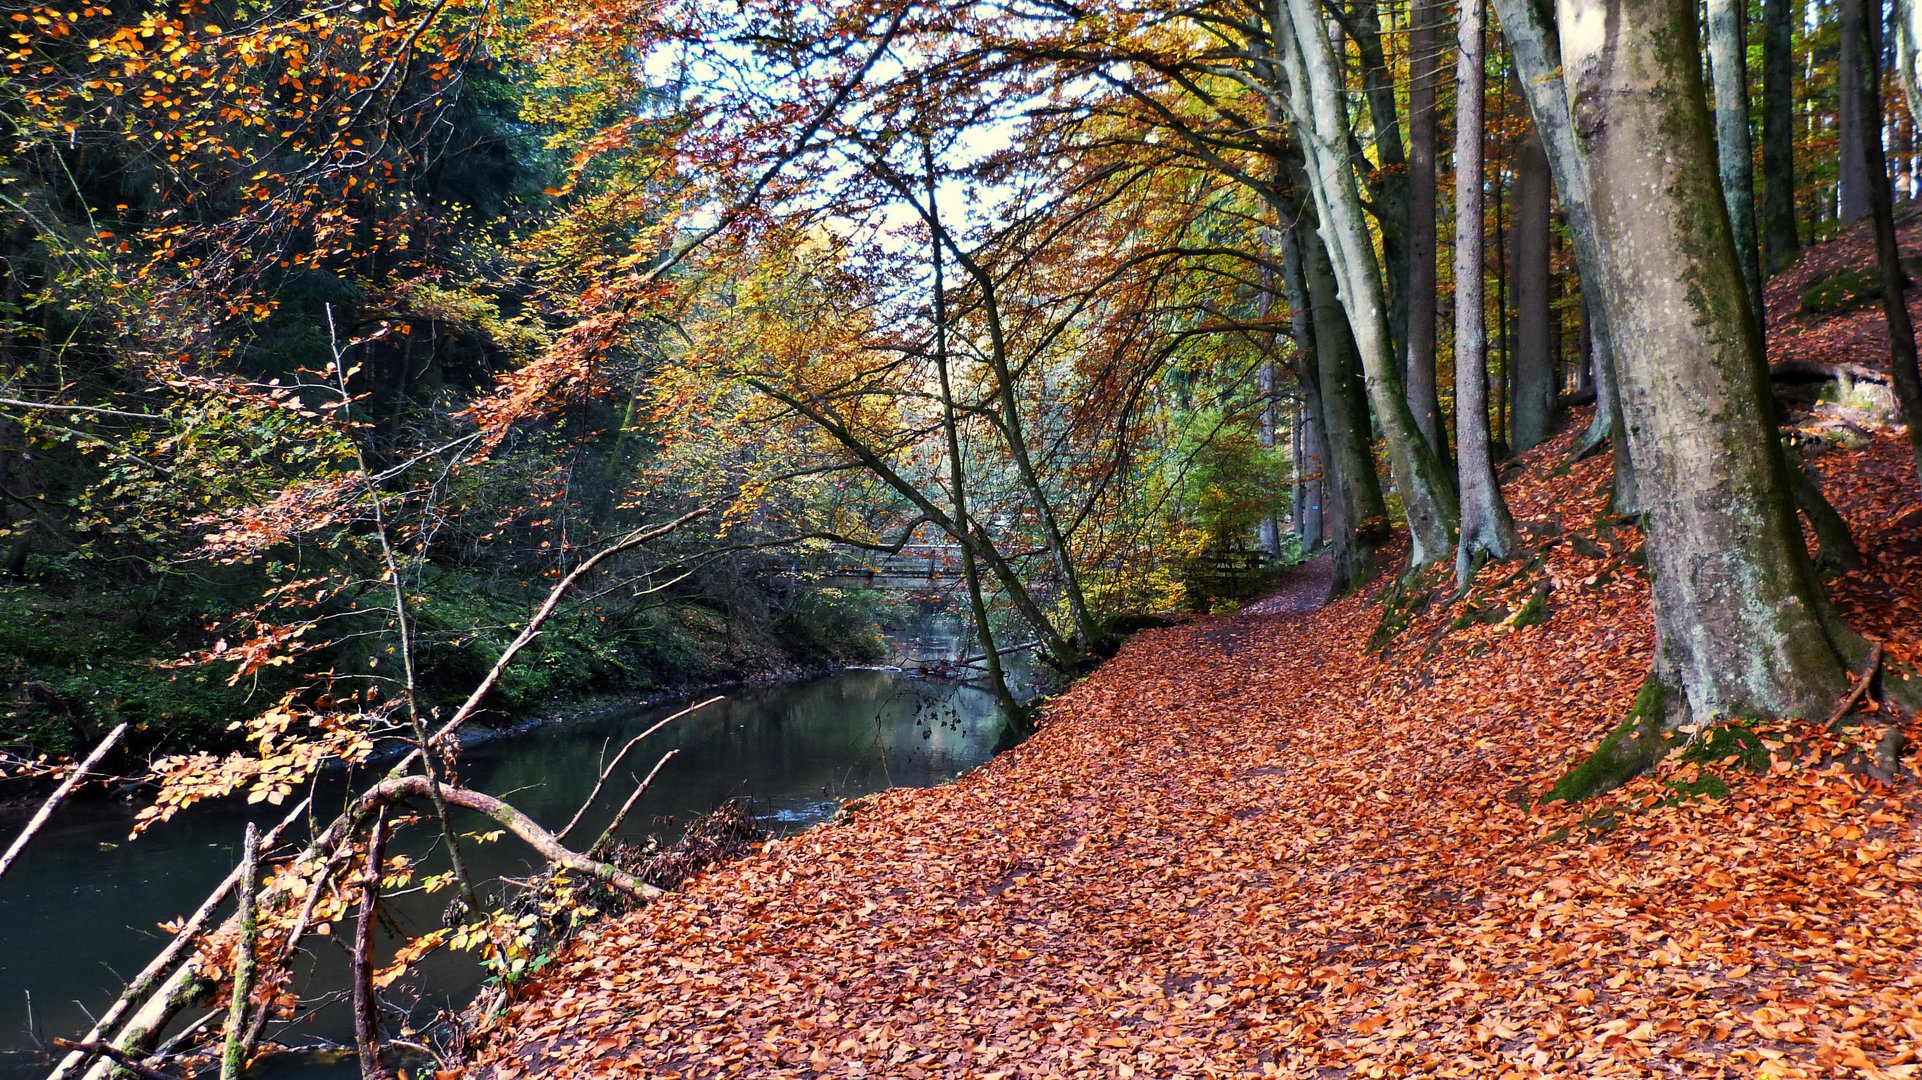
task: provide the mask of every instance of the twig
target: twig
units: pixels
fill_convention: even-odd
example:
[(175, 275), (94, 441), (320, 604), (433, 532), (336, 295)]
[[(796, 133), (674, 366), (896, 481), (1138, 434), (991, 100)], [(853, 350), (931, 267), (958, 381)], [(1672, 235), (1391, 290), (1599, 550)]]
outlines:
[(557, 840), (564, 840), (580, 821), (602, 790), (607, 779), (627, 754), (635, 746), (673, 721), (726, 699), (722, 696), (715, 696), (676, 712), (653, 725), (626, 743), (611, 762), (602, 770), (596, 783), (580, 807), (566, 825), (555, 834)]
[(1833, 728), (1857, 705), (1867, 691), (1880, 666), (1883, 653), (1883, 644), (1879, 641), (1872, 641), (1868, 660), (1862, 673), (1858, 676), (1850, 692), (1829, 716), (1826, 726)]
[(136, 1056), (111, 1045), (97, 1040), (79, 1042), (56, 1037), (52, 1043), (57, 1047), (83, 1055), (82, 1061), (96, 1057), (105, 1057), (144, 1080), (179, 1080), (174, 1075), (145, 1064)]
[(663, 766), (678, 754), (678, 749), (668, 750), (631, 794), (600, 836), (588, 850), (590, 858), (606, 844), (638, 800), (648, 789), (652, 782)]
[(25, 847), (79, 782), (119, 740), (127, 730), (129, 724), (122, 722), (108, 734), (72, 772), (43, 804), (21, 833), (0, 859), (0, 877), (3, 877)]
[[(698, 508), (658, 527), (631, 532), (583, 561), (557, 583), (518, 635), (503, 651), (487, 674), (447, 722), (436, 731), (430, 741), (439, 742), (452, 734), (471, 717), (521, 649), (532, 641), (577, 580), (595, 567), (613, 556), (670, 534), (686, 524), (710, 513), (709, 508)], [(416, 747), (396, 768), (403, 769), (411, 765), (413, 755), (423, 752)]]
[(257, 899), (260, 851), (259, 830), (251, 820), (247, 824), (244, 838), (239, 908), (240, 935), (237, 943), (231, 1002), (229, 1007), (220, 1074), (221, 1080), (238, 1080), (246, 1059), (245, 1029), (247, 1025), (249, 1001), (256, 968), (255, 951), (258, 939)]

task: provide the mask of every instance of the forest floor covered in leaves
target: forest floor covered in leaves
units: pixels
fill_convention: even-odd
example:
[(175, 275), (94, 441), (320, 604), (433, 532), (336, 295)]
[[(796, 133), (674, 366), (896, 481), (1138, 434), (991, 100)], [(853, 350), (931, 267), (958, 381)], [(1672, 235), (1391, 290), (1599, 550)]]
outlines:
[[(545, 1076), (1461, 1076), (1922, 1076), (1922, 727), (1907, 719), (1903, 775), (1889, 786), (1853, 768), (1888, 727), (1888, 710), (1833, 733), (1821, 720), (1760, 728), (1755, 740), (1709, 737), (1648, 775), (1583, 806), (1537, 804), (1556, 778), (1626, 715), (1648, 665), (1653, 633), (1637, 530), (1606, 515), (1607, 455), (1561, 469), (1568, 436), (1528, 456), (1506, 490), (1529, 547), (1525, 559), (1485, 569), (1470, 596), (1455, 598), (1440, 568), (1409, 591), (1372, 589), (1312, 611), (1305, 577), (1273, 603), (1138, 634), (1113, 661), (1048, 705), (1039, 735), (947, 787), (883, 792), (846, 820), (771, 843), (655, 904), (584, 933), (504, 1017), (474, 1073), (499, 1079)], [(1868, 558), (1832, 585), (1836, 605), (1896, 663), (1922, 661), (1922, 508), (1902, 438), (1886, 429), (1821, 444), (1811, 461)]]
[[(1508, 490), (1534, 554), (1522, 563), (1489, 569), (1466, 601), (1441, 593), (1380, 648), (1382, 610), (1373, 591), (1309, 612), (1244, 612), (1141, 633), (1108, 665), (1049, 705), (1039, 735), (948, 787), (884, 792), (848, 820), (781, 840), (583, 938), (504, 1019), (502, 1035), (476, 1071), (487, 1076), (1446, 1076), (1911, 1076), (1922, 1052), (1922, 729), (1908, 722), (1907, 775), (1891, 788), (1847, 769), (1844, 741), (1873, 742), (1883, 716), (1840, 738), (1811, 723), (1760, 731), (1772, 758), (1759, 774), (1736, 761), (1671, 762), (1613, 794), (1579, 807), (1533, 805), (1560, 772), (1626, 713), (1648, 663), (1652, 631), (1635, 530), (1605, 517), (1606, 458), (1551, 476), (1566, 440), (1540, 450)], [(1830, 451), (1816, 461), (1870, 559), (1834, 586), (1839, 606), (1894, 657), (1914, 661), (1922, 644), (1922, 538), (1904, 444), (1886, 432), (1862, 449)], [(1516, 618), (1546, 582), (1546, 621)]]

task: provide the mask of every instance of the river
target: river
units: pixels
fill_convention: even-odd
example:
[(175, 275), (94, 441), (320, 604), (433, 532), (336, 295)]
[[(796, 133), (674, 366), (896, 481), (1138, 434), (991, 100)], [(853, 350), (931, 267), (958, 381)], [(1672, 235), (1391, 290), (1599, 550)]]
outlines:
[[(679, 750), (621, 828), (624, 838), (673, 840), (680, 824), (736, 796), (750, 800), (753, 814), (773, 833), (791, 833), (829, 818), (844, 800), (889, 787), (939, 784), (986, 761), (1007, 739), (1006, 722), (986, 692), (896, 670), (853, 669), (803, 683), (723, 690), (727, 700), (674, 722), (630, 753), (570, 842), (595, 837), (637, 782), (669, 748)], [(64, 806), (0, 885), (0, 1079), (43, 1076), (48, 1064), (35, 1045), (49, 1036), (77, 1037), (165, 941), (154, 924), (189, 913), (236, 862), (245, 820), (273, 821), (281, 814), (230, 802), (199, 807), (133, 841), (127, 838), (138, 801), (94, 798)], [(624, 710), (600, 708), (589, 717), (548, 723), (467, 748), (460, 775), (466, 785), (499, 795), (552, 828), (568, 820), (592, 786), (604, 759), (641, 730), (687, 703), (682, 701)], [(470, 1000), (481, 976), (467, 954), (429, 958), (418, 1014)], [(275, 1036), (298, 1046), (352, 1043), (348, 1010), (335, 1004), (321, 1009)], [(463, 848), (477, 878), (526, 873), (532, 863), (511, 837)], [(308, 1055), (276, 1059), (252, 1075), (309, 1078), (358, 1075), (351, 1058)], [(343, 968), (338, 946), (322, 938), (318, 965), (301, 988), (308, 996), (340, 987)], [(402, 898), (396, 916), (410, 931), (435, 926), (447, 896)], [(924, 636), (897, 642), (909, 660), (951, 653), (955, 640)], [(316, 806), (340, 805), (348, 779), (335, 775), (316, 785)], [(0, 837), (17, 833), (29, 808), (0, 814)], [(433, 861), (421, 835), (413, 849)]]

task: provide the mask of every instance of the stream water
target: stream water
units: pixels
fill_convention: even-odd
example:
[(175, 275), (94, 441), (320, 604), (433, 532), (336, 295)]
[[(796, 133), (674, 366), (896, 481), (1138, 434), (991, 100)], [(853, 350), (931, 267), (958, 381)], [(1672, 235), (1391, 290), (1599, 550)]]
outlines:
[[(622, 826), (623, 837), (675, 839), (679, 824), (735, 797), (750, 799), (753, 814), (772, 832), (793, 832), (831, 817), (843, 800), (888, 787), (939, 784), (984, 762), (1007, 739), (1006, 722), (985, 692), (896, 670), (856, 670), (801, 683), (725, 691), (726, 701), (679, 720), (631, 752), (569, 842), (583, 844), (599, 833), (628, 792), (668, 749), (680, 750)], [(245, 820), (276, 821), (281, 812), (226, 803), (200, 807), (129, 842), (136, 801), (90, 800), (63, 807), (0, 885), (0, 1078), (44, 1076), (48, 1063), (35, 1044), (51, 1036), (77, 1037), (165, 941), (154, 924), (189, 913), (235, 863)], [(591, 788), (607, 755), (685, 701), (548, 724), (472, 746), (462, 755), (462, 782), (504, 798), (552, 828), (568, 820)], [(471, 1000), (481, 978), (470, 954), (431, 956), (423, 969), (417, 1015)], [(323, 1006), (274, 1036), (292, 1045), (352, 1044), (349, 1012), (337, 1002)], [(533, 864), (510, 837), (463, 849), (477, 878), (525, 873)], [(255, 1075), (308, 1078), (358, 1075), (353, 1061), (318, 1055), (277, 1058)], [(934, 623), (895, 643), (904, 661), (954, 656), (962, 644), (949, 628)], [(344, 986), (340, 948), (322, 938), (315, 969), (305, 977), (304, 997)], [(404, 897), (393, 909), (398, 923), (413, 931), (437, 925), (448, 895)], [(346, 776), (325, 777), (315, 790), (316, 807), (338, 806), (348, 790)], [(16, 834), (31, 809), (0, 814), (0, 837)], [(439, 860), (418, 828), (414, 850), (431, 865)]]

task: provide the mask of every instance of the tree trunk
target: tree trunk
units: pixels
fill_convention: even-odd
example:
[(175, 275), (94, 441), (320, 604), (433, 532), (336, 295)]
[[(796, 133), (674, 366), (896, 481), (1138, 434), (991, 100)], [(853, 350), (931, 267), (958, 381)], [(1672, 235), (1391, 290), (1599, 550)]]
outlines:
[(1912, 138), (1915, 124), (1922, 121), (1922, 51), (1922, 7), (1914, 0), (1893, 0), (1892, 23), (1896, 48), (1896, 72), (1898, 81), (1907, 101), (1911, 124)]
[(1297, 485), (1297, 498), (1294, 516), (1294, 528), (1302, 553), (1306, 555), (1317, 551), (1325, 541), (1323, 504), (1325, 499), (1326, 451), (1322, 424), (1318, 421), (1320, 397), (1318, 388), (1311, 385), (1312, 375), (1303, 378), (1303, 406), (1297, 415), (1297, 434), (1299, 442), (1298, 467), (1302, 472)]
[(1513, 224), (1514, 256), (1511, 265), (1516, 321), (1512, 366), (1514, 381), (1511, 451), (1518, 454), (1545, 442), (1552, 433), (1557, 398), (1556, 351), (1553, 341), (1550, 196), (1550, 179), (1547, 160), (1537, 133), (1525, 134), (1515, 152), (1516, 204)]
[[(1265, 451), (1272, 451), (1276, 444), (1279, 426), (1279, 367), (1272, 348), (1272, 338), (1265, 338), (1271, 345), (1264, 351), (1258, 374), (1258, 391), (1261, 404), (1258, 427), (1258, 444)], [(1281, 554), (1281, 532), (1277, 503), (1272, 503), (1262, 516), (1259, 527), (1259, 542), (1262, 551), (1272, 558)], [(1264, 264), (1259, 272), (1260, 286), (1258, 301), (1259, 322), (1266, 323), (1272, 311), (1274, 295), (1271, 270)], [(1299, 441), (1297, 437), (1293, 441), (1298, 448)]]
[(1455, 496), (1432, 448), (1422, 436), (1406, 400), (1399, 364), (1390, 344), (1378, 264), (1347, 153), (1346, 108), (1315, 0), (1286, 0), (1278, 6), (1276, 53), (1282, 58), (1289, 88), (1288, 105), (1305, 156), (1311, 192), (1340, 296), (1366, 378), (1366, 392), (1383, 433), (1411, 534), (1411, 562), (1418, 566), (1443, 557), (1448, 550), (1456, 520)]
[[(1892, 389), (1907, 428), (1918, 475), (1922, 479), (1922, 374), (1919, 370), (1914, 333), (1906, 302), (1906, 277), (1901, 262), (1893, 216), (1892, 197), (1881, 141), (1879, 137), (1863, 140), (1861, 168), (1867, 182), (1882, 288), (1884, 314), (1891, 342), (1890, 367)], [(1857, 41), (1856, 55), (1865, 59), (1854, 81), (1858, 95), (1857, 110), (1870, 130), (1880, 133), (1882, 117), (1879, 68), (1871, 62), (1877, 53), (1869, 47), (1873, 37), (1873, 20), (1865, 9), (1867, 0), (1842, 0), (1844, 41)]]
[(1418, 428), (1446, 469), (1450, 460), (1447, 431), (1438, 395), (1436, 360), (1438, 308), (1437, 301), (1437, 197), (1438, 85), (1441, 75), (1437, 1), (1419, 0), (1410, 6), (1409, 47), (1410, 51), (1407, 282), (1406, 376), (1408, 400)]
[(1799, 6), (1790, 0), (1764, 0), (1761, 140), (1762, 144), (1762, 187), (1758, 227), (1763, 259), (1768, 274), (1778, 273), (1793, 262), (1800, 248), (1796, 226), (1794, 166), (1793, 22)]
[(1575, 448), (1576, 456), (1586, 455), (1607, 440), (1613, 452), (1615, 489), (1613, 501), (1619, 512), (1632, 513), (1640, 508), (1639, 486), (1616, 393), (1615, 343), (1611, 328), (1612, 314), (1600, 291), (1605, 269), (1590, 209), (1590, 178), (1562, 82), (1562, 58), (1558, 34), (1538, 0), (1492, 0), (1545, 151), (1569, 228), (1579, 274), (1587, 295), (1595, 299), (1587, 306), (1596, 377), (1597, 409), (1591, 425)]
[(1735, 248), (1752, 310), (1759, 323), (1762, 317), (1762, 280), (1757, 245), (1747, 67), (1747, 0), (1707, 0), (1709, 51), (1714, 92), (1719, 175)]
[[(949, 469), (950, 502), (956, 524), (965, 535), (973, 528), (967, 496), (966, 467), (947, 344), (948, 317), (936, 175), (930, 142), (923, 141), (930, 229), (929, 256), (932, 269), (932, 333)], [(1003, 713), (1018, 726), (1025, 723), (1022, 712), (1008, 684), (990, 622), (989, 610), (981, 579), (979, 563), (968, 544), (961, 545), (962, 568), (972, 621), (982, 650), (988, 685)]]
[(1331, 263), (1321, 240), (1312, 206), (1304, 203), (1285, 237), (1284, 260), (1297, 259), (1302, 269), (1303, 300), (1312, 326), (1313, 347), (1308, 358), (1320, 408), (1317, 418), (1323, 434), (1324, 529), (1333, 547), (1335, 589), (1340, 592), (1366, 571), (1370, 556), (1383, 540), (1378, 524), (1386, 519), (1386, 509), (1370, 445), (1368, 404), (1355, 391), (1357, 361), (1349, 326), (1341, 306)]
[[(1848, 685), (1850, 661), (1866, 653), (1862, 643), (1827, 608), (1794, 511), (1786, 462), (1775, 426), (1761, 341), (1750, 313), (1721, 198), (1692, 0), (1570, 0), (1558, 11), (1568, 96), (1588, 171), (1594, 228), (1602, 258), (1601, 295), (1609, 315), (1626, 426), (1645, 487), (1658, 652), (1650, 685), (1634, 720), (1643, 735), (1737, 713), (1819, 716)], [(1626, 736), (1603, 747), (1618, 756), (1626, 741), (1656, 749), (1661, 740)]]
[(1484, 232), (1483, 122), (1486, 72), (1482, 0), (1462, 0), (1459, 17), (1455, 154), (1455, 356), (1456, 432), (1461, 503), (1460, 538), (1456, 562), (1456, 582), (1462, 589), (1486, 560), (1505, 558), (1515, 544), (1514, 530), (1493, 466), (1487, 395), (1487, 355), (1485, 327), (1483, 250)]
[[(1836, 197), (1837, 222), (1845, 226), (1866, 216), (1870, 213), (1869, 181), (1865, 143), (1871, 137), (1879, 138), (1879, 131), (1871, 128), (1872, 120), (1862, 110), (1863, 73), (1873, 68), (1876, 51), (1873, 47), (1873, 30), (1867, 43), (1860, 34), (1850, 33), (1845, 25), (1840, 41), (1838, 75), (1838, 127), (1839, 152)], [(1845, 21), (1851, 0), (1841, 0)]]
[(1383, 49), (1379, 7), (1376, 0), (1354, 0), (1352, 11), (1353, 38), (1361, 66), (1362, 85), (1372, 127), (1377, 160), (1369, 182), (1372, 206), (1380, 231), (1383, 261), (1388, 271), (1386, 285), (1388, 332), (1393, 347), (1407, 342), (1410, 294), (1408, 226), (1410, 189), (1407, 155), (1403, 144), (1396, 104), (1396, 86)]

